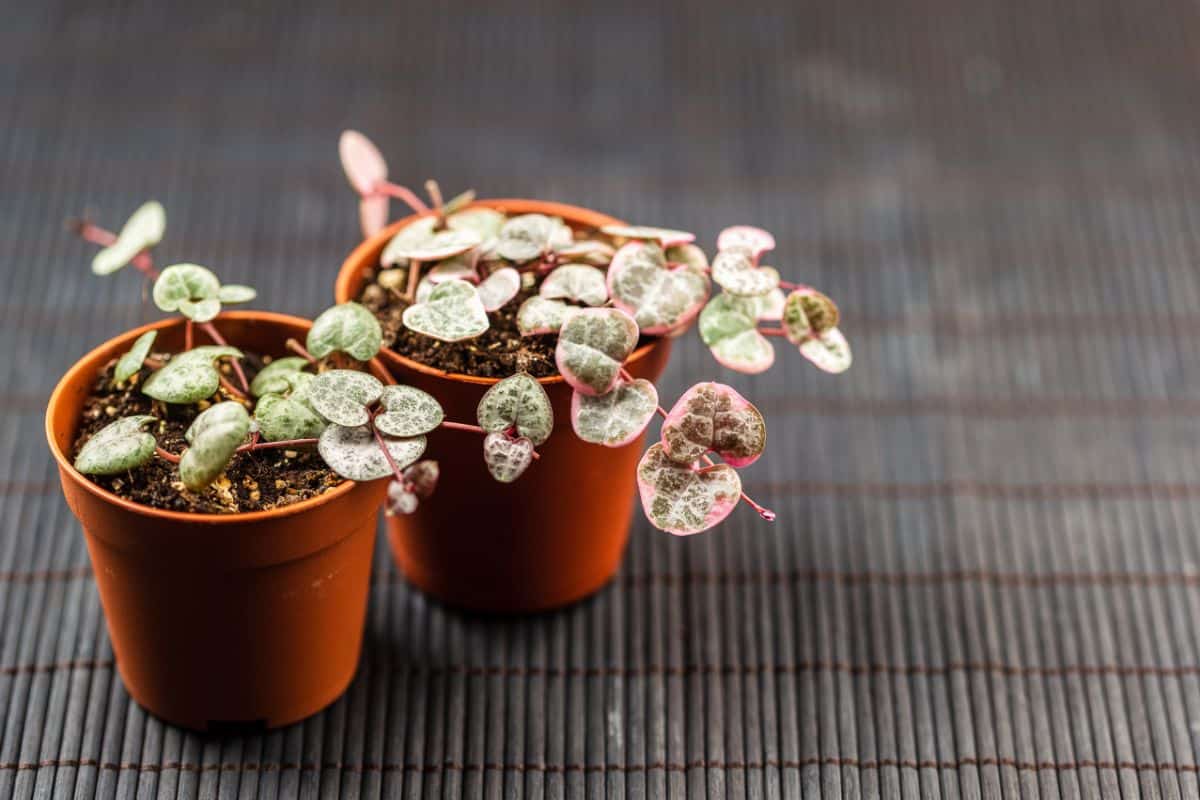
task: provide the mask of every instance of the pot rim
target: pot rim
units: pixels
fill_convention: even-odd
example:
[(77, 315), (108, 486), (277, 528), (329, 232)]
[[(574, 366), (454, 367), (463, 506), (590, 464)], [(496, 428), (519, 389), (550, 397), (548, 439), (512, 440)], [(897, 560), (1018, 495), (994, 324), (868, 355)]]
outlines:
[[(605, 225), (625, 224), (622, 220), (603, 213), (582, 207), (564, 203), (523, 198), (487, 198), (474, 201), (464, 208), (486, 208), (501, 209), (518, 213), (540, 213), (563, 217), (579, 225), (598, 228)], [(343, 262), (335, 282), (335, 300), (339, 303), (351, 301), (350, 283), (355, 272), (362, 269), (373, 257), (398, 231), (422, 218), (431, 216), (433, 212), (422, 214), (412, 214), (397, 220), (356, 246)], [(412, 359), (386, 346), (382, 351), (405, 368), (426, 375), (456, 382), (485, 386), (490, 386), (499, 382), (502, 378), (467, 375), (435, 368)], [(663, 337), (655, 337), (652, 341), (634, 350), (626, 361), (627, 365), (639, 361), (661, 342)], [(566, 382), (561, 373), (536, 379), (544, 386)]]
[[(125, 499), (103, 488), (78, 471), (58, 446), (53, 421), (53, 410), (62, 403), (70, 385), (74, 384), (86, 369), (93, 369), (92, 362), (118, 343), (132, 343), (137, 337), (150, 330), (160, 330), (184, 324), (183, 318), (169, 318), (143, 325), (111, 338), (77, 359), (56, 385), (47, 403), (45, 430), (50, 450), (63, 476), (70, 476), (71, 480), (97, 498), (126, 511), (166, 522), (214, 525), (242, 525), (300, 514), (341, 498), (355, 489), (357, 482), (346, 480), (322, 494), (284, 507), (260, 511), (223, 514), (183, 512), (158, 509)], [(312, 321), (291, 315), (267, 311), (240, 310), (223, 312), (217, 319), (235, 319), (311, 327)], [(368, 364), (375, 376), (391, 375), (375, 357)]]

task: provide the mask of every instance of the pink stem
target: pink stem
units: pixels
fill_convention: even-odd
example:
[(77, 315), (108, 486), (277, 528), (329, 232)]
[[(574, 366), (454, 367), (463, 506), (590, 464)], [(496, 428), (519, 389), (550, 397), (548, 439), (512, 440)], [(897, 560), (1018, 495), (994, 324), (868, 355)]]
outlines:
[[(205, 331), (216, 344), (228, 347), (228, 343), (211, 322), (205, 322), (200, 325), (201, 329)], [(235, 359), (231, 363), (245, 394), (243, 396), (249, 395), (249, 383), (241, 366), (239, 360)]]
[(799, 284), (782, 280), (779, 283), (779, 288), (789, 291), (791, 291), (811, 288), (804, 284)]
[(293, 338), (288, 338), (285, 343), (285, 348), (306, 359), (312, 366), (317, 366), (318, 362), (306, 349), (306, 348)]
[(379, 447), (384, 455), (397, 480), (403, 484), (406, 480), (402, 470), (393, 458), (381, 433), (377, 430), (373, 424), (374, 417), (379, 412), (371, 413), (370, 423), (370, 427)]
[(782, 337), (787, 335), (783, 328), (769, 327), (757, 328), (760, 334), (764, 336), (769, 336)]
[(320, 441), (316, 438), (304, 438), (306, 439), (287, 440), (264, 442), (255, 440), (238, 448), (236, 452), (243, 452), (270, 449), (285, 448), (297, 448), (315, 445)]
[(194, 330), (193, 332), (194, 324), (190, 318), (185, 320), (185, 351), (189, 351), (193, 348)]
[[(441, 427), (451, 430), (456, 430), (486, 435), (490, 432), (479, 426), (443, 420)], [(536, 460), (542, 458), (535, 448), (532, 452), (532, 457)], [(510, 431), (505, 433), (510, 436)]]
[(397, 198), (404, 202), (415, 212), (419, 214), (429, 213), (430, 209), (418, 196), (406, 187), (386, 181), (381, 181), (375, 186), (374, 193), (382, 194)]
[(219, 377), (220, 384), (227, 392), (237, 397), (248, 400), (248, 396), (227, 380), (223, 375)]
[(161, 447), (157, 446), (155, 451), (158, 456), (171, 463), (176, 464), (180, 463), (180, 457), (169, 452)]
[(419, 278), (420, 268), (420, 262), (410, 259), (408, 265), (407, 283), (406, 292), (406, 299), (411, 303), (416, 301), (415, 295)]
[(425, 182), (425, 188), (433, 205), (437, 218), (436, 228), (440, 229), (445, 227), (445, 221), (444, 204), (442, 195), (439, 186), (435, 180), (430, 179)]

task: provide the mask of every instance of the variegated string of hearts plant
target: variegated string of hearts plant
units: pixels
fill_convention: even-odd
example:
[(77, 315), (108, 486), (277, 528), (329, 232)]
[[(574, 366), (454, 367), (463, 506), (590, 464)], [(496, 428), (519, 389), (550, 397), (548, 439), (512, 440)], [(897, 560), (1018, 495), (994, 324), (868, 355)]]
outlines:
[[(831, 299), (813, 288), (784, 281), (777, 270), (760, 262), (776, 246), (772, 234), (751, 226), (733, 226), (721, 232), (712, 264), (690, 233), (656, 227), (615, 225), (577, 233), (560, 219), (539, 214), (508, 215), (491, 208), (469, 205), (470, 191), (444, 207), (431, 181), (432, 210), (387, 179), (388, 169), (378, 149), (359, 132), (346, 131), (339, 146), (343, 169), (360, 196), (363, 233), (373, 236), (387, 224), (389, 197), (398, 197), (423, 216), (393, 236), (382, 251), (379, 282), (408, 302), (401, 319), (409, 330), (450, 343), (479, 336), (489, 328), (489, 314), (512, 302), (523, 286), (539, 288), (520, 305), (515, 319), (522, 336), (556, 335), (555, 358), (558, 370), (574, 391), (571, 412), (574, 431), (583, 441), (616, 448), (634, 441), (657, 415), (662, 418), (661, 437), (642, 457), (636, 478), (645, 512), (654, 526), (678, 535), (701, 533), (724, 519), (742, 499), (769, 521), (775, 514), (744, 495), (737, 469), (753, 463), (764, 451), (767, 428), (760, 412), (734, 389), (721, 383), (701, 382), (685, 392), (668, 412), (660, 406), (657, 388), (648, 380), (634, 378), (624, 366), (642, 336), (678, 336), (698, 320), (701, 337), (721, 365), (750, 375), (770, 368), (776, 356), (770, 337), (784, 337), (824, 372), (841, 373), (851, 365), (851, 350), (838, 327), (839, 311)], [(543, 387), (528, 374), (518, 373), (500, 381), (482, 398), (479, 425), (491, 433), (484, 441), (484, 458), (497, 480), (512, 481), (530, 465), (532, 452), (553, 430), (552, 408)], [(713, 281), (725, 291), (711, 297)], [(393, 511), (408, 510), (393, 502)]]
[[(417, 498), (432, 493), (439, 475), (436, 461), (419, 460), (426, 448), (426, 434), (439, 427), (484, 434), (490, 452), (509, 446), (510, 438), (475, 425), (446, 421), (438, 401), (412, 386), (386, 386), (359, 367), (377, 354), (383, 341), (380, 325), (369, 311), (357, 303), (344, 303), (326, 310), (314, 321), (304, 344), (288, 339), (286, 347), (297, 354), (269, 361), (249, 382), (242, 366), (243, 351), (229, 345), (216, 327), (223, 304), (246, 302), (256, 297), (251, 287), (223, 284), (211, 270), (195, 264), (175, 264), (157, 271), (151, 252), (165, 234), (166, 216), (160, 204), (151, 201), (138, 209), (117, 236), (89, 222), (76, 223), (75, 230), (86, 239), (105, 246), (93, 259), (92, 272), (106, 276), (131, 263), (152, 285), (153, 302), (163, 311), (180, 313), (185, 318), (185, 348), (170, 356), (151, 352), (158, 332), (147, 331), (115, 363), (112, 376), (114, 387), (132, 389), (140, 380), (140, 391), (157, 402), (155, 408), (188, 406), (198, 410), (184, 436), (189, 446), (179, 455), (160, 447), (155, 434), (162, 432), (162, 419), (150, 413), (117, 419), (94, 434), (82, 445), (73, 463), (80, 472), (91, 475), (112, 475), (131, 471), (158, 457), (176, 465), (184, 488), (199, 492), (214, 482), (238, 454), (273, 448), (316, 448), (326, 465), (346, 479), (364, 481), (392, 476), (391, 504), (398, 509), (415, 510)], [(214, 344), (195, 345), (195, 328), (205, 332)], [(237, 385), (224, 377), (219, 364), (230, 363)], [(524, 455), (536, 457), (532, 449), (517, 445)]]

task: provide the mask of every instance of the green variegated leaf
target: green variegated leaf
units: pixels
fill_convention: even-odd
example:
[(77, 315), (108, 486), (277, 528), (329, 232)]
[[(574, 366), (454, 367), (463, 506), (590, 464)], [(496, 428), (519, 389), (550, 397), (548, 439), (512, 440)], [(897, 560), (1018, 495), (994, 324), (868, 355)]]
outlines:
[(774, 346), (756, 329), (757, 321), (758, 299), (738, 297), (730, 294), (721, 294), (711, 300), (699, 316), (699, 330), (701, 337), (719, 363), (732, 369), (749, 374), (755, 374), (766, 370), (773, 364), (775, 357)]
[(662, 334), (687, 325), (700, 311), (708, 297), (710, 288), (707, 275), (682, 264), (672, 269), (668, 269), (664, 252), (657, 244), (645, 242), (631, 242), (616, 252), (607, 274), (608, 287), (614, 305), (632, 315), (645, 334)]
[(557, 244), (568, 244), (572, 238), (570, 229), (559, 219), (539, 214), (526, 214), (510, 218), (502, 226), (498, 235), (495, 250), (500, 257), (517, 262), (526, 262), (540, 257)]
[(438, 427), (444, 419), (444, 412), (437, 400), (427, 393), (414, 387), (403, 385), (391, 385), (383, 389), (380, 400), (386, 410), (375, 417), (374, 422), (375, 427), (385, 434), (397, 437), (410, 437), (426, 433)]
[(139, 415), (119, 419), (93, 434), (82, 447), (75, 459), (74, 466), (80, 473), (92, 475), (108, 475), (117, 474), (136, 468), (153, 458), (157, 444), (154, 436), (144, 430), (147, 424), (158, 422), (154, 416)]
[(287, 397), (277, 394), (265, 394), (258, 401), (255, 408), (254, 416), (264, 441), (281, 441), (299, 439), (316, 438), (323, 432), (328, 423), (303, 402), (291, 397)]
[(729, 386), (710, 382), (697, 384), (684, 393), (668, 414), (662, 425), (662, 442), (665, 454), (680, 464), (692, 464), (711, 450), (718, 453), (732, 467), (745, 467), (757, 460), (764, 450), (766, 441), (766, 424), (756, 407)]
[(502, 213), (489, 208), (477, 207), (450, 214), (447, 219), (447, 225), (451, 230), (466, 231), (474, 234), (481, 242), (497, 237), (506, 219)]
[(601, 231), (607, 235), (622, 239), (642, 240), (655, 242), (664, 248), (687, 243), (694, 241), (695, 235), (688, 232), (650, 226), (609, 225), (601, 227)]
[(252, 287), (244, 285), (234, 284), (224, 284), (219, 288), (217, 298), (221, 303), (236, 304), (248, 302), (252, 300), (256, 297), (256, 290)]
[(754, 303), (754, 312), (758, 321), (782, 321), (785, 303), (785, 296), (783, 290), (778, 288), (760, 297), (748, 298)]
[(169, 266), (164, 269), (155, 282), (152, 294), (156, 306), (165, 312), (180, 311), (183, 303), (195, 304), (205, 300), (216, 300), (218, 312), (220, 307), (218, 298), (220, 283), (216, 275), (205, 267), (195, 264), (183, 263)]
[(692, 271), (700, 273), (707, 273), (709, 268), (709, 261), (703, 250), (695, 244), (687, 243), (666, 248), (665, 255), (668, 264), (681, 264), (686, 266)]
[(754, 297), (767, 294), (778, 287), (780, 278), (778, 272), (772, 268), (756, 266), (750, 254), (741, 249), (719, 251), (712, 264), (712, 277), (715, 282), (731, 294), (747, 297)]
[(703, 468), (695, 468), (677, 463), (667, 456), (661, 443), (656, 443), (649, 448), (639, 463), (637, 477), (643, 508), (650, 522), (659, 529), (677, 535), (690, 535), (707, 530), (726, 518), (740, 500), (741, 482), (735, 469), (724, 464)]
[(502, 483), (510, 483), (519, 478), (532, 462), (534, 446), (530, 440), (524, 437), (510, 438), (502, 433), (490, 433), (484, 438), (483, 449), (486, 466), (494, 479)]
[(190, 489), (197, 490), (205, 488), (223, 472), (236, 450), (243, 442), (250, 427), (250, 419), (243, 405), (233, 401), (226, 401), (212, 406), (199, 414), (185, 433), (185, 437), (190, 446), (183, 454), (179, 463), (179, 472), (184, 485)]
[(106, 275), (115, 272), (128, 264), (142, 251), (159, 244), (165, 232), (166, 220), (164, 208), (157, 202), (150, 201), (139, 207), (125, 224), (114, 242), (97, 253), (92, 261), (92, 270), (95, 275)]
[[(377, 439), (367, 426), (348, 427), (331, 423), (321, 435), (318, 444), (318, 451), (327, 465), (344, 478), (355, 481), (367, 481), (386, 477), (394, 473)], [(427, 439), (423, 436), (408, 438), (397, 438), (383, 437), (388, 451), (398, 467), (402, 469), (416, 461), (424, 452)]]
[(573, 393), (571, 412), (573, 427), (578, 437), (587, 442), (612, 447), (621, 447), (633, 441), (643, 432), (655, 415), (658, 405), (658, 393), (653, 383), (644, 379), (638, 379), (628, 383), (622, 383), (606, 394), (598, 396), (589, 396), (577, 392)]
[(142, 393), (167, 403), (180, 404), (194, 403), (212, 396), (217, 391), (221, 375), (213, 364), (218, 358), (242, 358), (242, 352), (234, 347), (212, 345), (198, 347), (176, 355), (164, 366), (152, 374), (142, 386)]
[(376, 317), (362, 305), (354, 302), (347, 302), (332, 307), (321, 313), (314, 322), (306, 338), (306, 348), (313, 357), (320, 359), (338, 351), (344, 352), (359, 361), (366, 361), (374, 357), (382, 347), (382, 330)]
[(565, 380), (577, 391), (591, 395), (605, 394), (615, 385), (624, 362), (632, 352), (637, 343), (639, 335), (638, 325), (631, 316), (618, 309), (610, 308), (582, 309), (573, 314), (560, 329), (556, 350), (556, 363)]
[(504, 267), (493, 272), (477, 286), (478, 295), (486, 311), (491, 312), (498, 310), (514, 298), (521, 289), (521, 274), (515, 269), (511, 267)]
[(305, 398), (315, 411), (331, 422), (348, 427), (364, 425), (371, 419), (367, 408), (379, 399), (383, 390), (383, 384), (376, 378), (368, 373), (349, 370), (329, 370), (316, 376), (306, 387)]
[(530, 439), (535, 446), (546, 441), (552, 432), (554, 423), (553, 412), (549, 397), (544, 388), (536, 379), (526, 373), (517, 373), (500, 381), (489, 388), (482, 398), (477, 409), (477, 415), (480, 426), (490, 432), (503, 432), (513, 428), (521, 436)]
[(517, 324), (520, 334), (524, 336), (553, 333), (559, 330), (567, 317), (575, 309), (560, 300), (549, 300), (539, 295), (535, 295), (526, 299), (518, 309), (517, 318)]
[(785, 300), (782, 316), (782, 323), (787, 338), (794, 344), (798, 345), (815, 335), (837, 327), (840, 320), (840, 313), (836, 305), (829, 297), (814, 289), (806, 287), (792, 291)]
[(202, 323), (212, 321), (221, 311), (221, 302), (215, 297), (196, 301), (186, 299), (179, 301), (177, 310), (184, 316), (196, 323)]
[(274, 360), (263, 368), (255, 377), (250, 384), (251, 393), (258, 398), (268, 394), (285, 394), (293, 389), (293, 376), (304, 371), (308, 365), (307, 360), (301, 357), (283, 357)]
[(402, 319), (405, 326), (411, 330), (444, 341), (457, 341), (478, 336), (489, 328), (487, 312), (476, 288), (465, 281), (453, 279), (435, 285), (424, 302), (417, 302), (404, 310)]
[(468, 229), (452, 229), (435, 231), (437, 220), (433, 217), (425, 217), (415, 221), (397, 233), (389, 242), (382, 253), (380, 261), (383, 266), (391, 266), (403, 260), (428, 261), (439, 261), (465, 252), (481, 244), (483, 240), (479, 235)]
[(547, 275), (540, 286), (539, 293), (542, 297), (549, 299), (563, 299), (591, 306), (600, 306), (605, 304), (609, 298), (605, 272), (596, 267), (584, 264), (572, 263), (559, 266)]
[(157, 331), (152, 330), (140, 335), (129, 351), (122, 355), (114, 369), (114, 382), (118, 384), (123, 382), (139, 371), (148, 355), (157, 335)]

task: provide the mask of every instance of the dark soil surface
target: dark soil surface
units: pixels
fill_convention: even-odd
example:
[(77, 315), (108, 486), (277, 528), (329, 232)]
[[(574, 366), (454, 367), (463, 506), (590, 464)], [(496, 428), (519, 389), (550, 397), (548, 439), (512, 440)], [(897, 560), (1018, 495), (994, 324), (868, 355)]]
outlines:
[[(223, 476), (202, 492), (193, 492), (181, 484), (176, 466), (159, 457), (123, 475), (87, 477), (97, 484), (127, 500), (163, 510), (205, 513), (229, 513), (258, 511), (281, 507), (319, 495), (341, 483), (343, 479), (327, 467), (314, 449), (302, 450), (267, 449), (236, 454)], [(140, 392), (139, 387), (152, 372), (146, 367), (122, 387), (114, 388), (112, 384), (113, 361), (97, 378), (91, 395), (85, 403), (73, 456), (90, 436), (118, 418), (140, 414), (152, 414), (163, 422), (153, 430), (161, 448), (179, 455), (186, 447), (184, 433), (198, 413), (209, 405), (176, 406), (155, 401)], [(259, 360), (252, 357), (242, 364), (250, 380), (257, 371), (254, 366)], [(220, 389), (210, 402), (238, 399)], [(221, 367), (231, 381), (237, 381), (227, 363)]]

